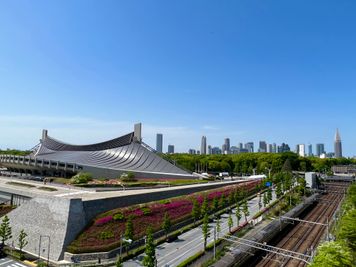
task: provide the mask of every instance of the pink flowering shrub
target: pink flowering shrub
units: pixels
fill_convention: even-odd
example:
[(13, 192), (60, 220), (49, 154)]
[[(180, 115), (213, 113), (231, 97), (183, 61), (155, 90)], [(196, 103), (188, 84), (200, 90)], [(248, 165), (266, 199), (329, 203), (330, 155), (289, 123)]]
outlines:
[[(134, 239), (138, 239), (145, 235), (147, 227), (150, 226), (156, 231), (160, 230), (162, 226), (164, 215), (167, 212), (171, 220), (172, 224), (178, 223), (191, 217), (194, 197), (201, 206), (205, 197), (208, 201), (210, 207), (214, 198), (220, 199), (223, 194), (226, 199), (232, 193), (243, 190), (247, 192), (253, 190), (260, 181), (250, 181), (232, 186), (227, 186), (217, 189), (174, 198), (168, 200), (146, 203), (144, 206), (136, 205), (130, 207), (115, 209), (99, 215), (92, 225), (90, 226), (81, 234), (77, 238), (70, 246), (70, 250), (74, 251), (87, 252), (93, 251), (93, 245), (99, 251), (104, 251), (119, 246), (120, 235), (125, 232), (126, 221), (129, 216), (133, 216)], [(110, 231), (114, 234), (107, 238), (100, 238), (100, 233), (105, 231)], [(120, 213), (120, 219), (114, 218), (112, 217)]]
[(99, 226), (110, 222), (113, 221), (113, 216), (107, 216), (96, 220), (94, 224), (97, 226)]

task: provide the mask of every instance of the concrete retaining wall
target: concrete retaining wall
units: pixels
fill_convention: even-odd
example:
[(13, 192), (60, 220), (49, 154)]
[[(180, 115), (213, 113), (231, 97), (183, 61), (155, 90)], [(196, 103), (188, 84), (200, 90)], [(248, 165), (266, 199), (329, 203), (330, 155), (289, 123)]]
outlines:
[(40, 250), (40, 256), (46, 259), (49, 251), (49, 259), (52, 261), (58, 261), (63, 259), (65, 249), (90, 222), (94, 217), (103, 212), (116, 208), (179, 196), (230, 185), (225, 183), (215, 183), (208, 186), (180, 187), (171, 190), (150, 192), (135, 195), (112, 197), (114, 198), (99, 199), (84, 201), (80, 199), (69, 199), (57, 197), (35, 197), (20, 206), (8, 214), (13, 232), (13, 239), (9, 240), (8, 244), (12, 243), (17, 244), (18, 235), (23, 228), (28, 235), (29, 244), (23, 249), (30, 254), (38, 255)]
[(23, 229), (28, 235), (27, 239), (29, 242), (24, 250), (29, 253), (47, 258), (49, 252), (49, 258), (56, 261), (62, 258), (65, 248), (79, 233), (86, 225), (85, 214), (81, 199), (67, 199), (50, 197), (42, 198), (38, 197), (32, 199), (9, 213), (13, 239), (9, 240), (8, 244), (14, 243), (16, 245), (20, 231)]

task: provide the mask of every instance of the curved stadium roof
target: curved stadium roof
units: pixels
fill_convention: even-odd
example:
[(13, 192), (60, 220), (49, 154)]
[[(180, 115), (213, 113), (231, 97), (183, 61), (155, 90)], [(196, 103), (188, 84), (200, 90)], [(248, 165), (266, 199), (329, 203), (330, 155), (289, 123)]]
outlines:
[(170, 162), (164, 159), (151, 149), (140, 142), (135, 140), (133, 132), (126, 135), (107, 141), (99, 143), (87, 145), (73, 145), (62, 142), (51, 137), (45, 134), (41, 140), (39, 145), (30, 156), (42, 160), (63, 162), (71, 164), (75, 164), (83, 166), (83, 170), (86, 171), (86, 167), (100, 174), (101, 169), (104, 177), (108, 175), (108, 171), (125, 172), (130, 171), (140, 174), (140, 177), (156, 177), (179, 178), (195, 178), (190, 173), (176, 166)]

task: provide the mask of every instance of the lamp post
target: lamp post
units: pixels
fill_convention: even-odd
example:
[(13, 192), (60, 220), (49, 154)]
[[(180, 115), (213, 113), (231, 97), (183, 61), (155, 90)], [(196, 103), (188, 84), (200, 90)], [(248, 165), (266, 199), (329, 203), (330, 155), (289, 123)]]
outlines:
[(127, 239), (123, 238), (123, 234), (121, 234), (120, 237), (120, 248), (119, 257), (121, 262), (122, 256), (122, 250), (123, 242), (125, 242), (131, 244), (132, 242), (132, 240), (131, 239)]
[(267, 167), (264, 169), (268, 170), (268, 176), (269, 180), (271, 178), (271, 174), (272, 166), (271, 168), (267, 168)]

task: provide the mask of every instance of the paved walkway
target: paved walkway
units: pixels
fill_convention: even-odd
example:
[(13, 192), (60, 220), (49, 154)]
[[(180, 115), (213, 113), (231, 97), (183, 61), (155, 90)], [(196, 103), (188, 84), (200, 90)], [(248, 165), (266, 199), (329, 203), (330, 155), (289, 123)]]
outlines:
[[(200, 251), (204, 248), (203, 242), (203, 237), (202, 233), (201, 226), (199, 226), (179, 236), (179, 239), (173, 242), (169, 243), (164, 243), (156, 247), (156, 255), (158, 263), (158, 266), (170, 267), (174, 267), (184, 260), (194, 255)], [(259, 210), (259, 197), (256, 197), (248, 201), (249, 210), (250, 214), (247, 219), (250, 220)], [(228, 214), (223, 214), (220, 219), (221, 233), (218, 235), (223, 236), (229, 232), (228, 223)], [(145, 254), (142, 254), (137, 257), (124, 263), (124, 267), (131, 267), (142, 266), (141, 262)], [(213, 232), (216, 222), (214, 222), (209, 224), (210, 229), (210, 236), (208, 239), (208, 244), (213, 242)], [(237, 227), (237, 220), (235, 214), (235, 209), (233, 209), (232, 214), (233, 223), (233, 227)], [(241, 212), (242, 217), (240, 221), (240, 225), (244, 223), (245, 219), (243, 213)], [(273, 202), (276, 198), (274, 192), (273, 193)], [(261, 202), (263, 199), (263, 195), (261, 195)]]
[[(223, 186), (233, 184), (240, 182), (247, 181), (245, 180), (240, 180), (217, 182), (206, 183), (202, 184), (198, 184), (175, 186), (160, 188), (137, 189), (133, 190), (105, 191), (107, 192), (96, 192), (93, 189), (81, 188), (68, 185), (63, 185), (51, 183), (47, 183), (45, 186), (42, 182), (17, 178), (0, 176), (0, 190), (7, 191), (21, 195), (32, 197), (39, 196), (50, 196), (68, 198), (82, 198), (84, 201), (87, 200), (101, 199), (115, 197), (135, 195), (150, 192), (164, 192), (178, 189), (199, 187), (206, 188), (201, 190), (209, 190), (209, 186), (219, 183)], [(32, 185), (36, 187), (23, 187), (19, 185), (11, 185), (6, 182), (17, 182)], [(42, 186), (49, 187), (56, 189), (56, 191), (46, 191), (37, 189)]]
[(7, 257), (5, 258), (1, 258), (0, 261), (0, 267), (27, 267), (29, 266), (22, 263), (16, 261)]

